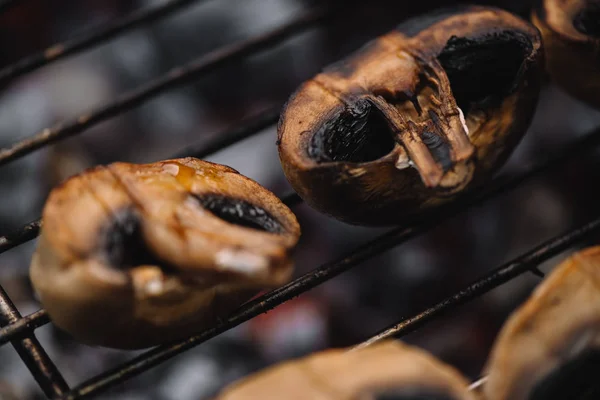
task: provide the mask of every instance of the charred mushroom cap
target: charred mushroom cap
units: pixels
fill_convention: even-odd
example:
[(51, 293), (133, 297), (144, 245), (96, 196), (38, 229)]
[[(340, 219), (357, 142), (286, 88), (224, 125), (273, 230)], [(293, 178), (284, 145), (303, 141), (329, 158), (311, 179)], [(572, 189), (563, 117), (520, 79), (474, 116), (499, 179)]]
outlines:
[(252, 180), (225, 166), (190, 158), (184, 158), (142, 165), (118, 163), (92, 169), (69, 179), (52, 191), (44, 208), (41, 236), (30, 269), (32, 283), (54, 323), (84, 343), (120, 348), (142, 348), (188, 336), (214, 322), (262, 289), (278, 286), (288, 281), (292, 272), (292, 262), (289, 256), (300, 235), (300, 228), (294, 215), (276, 196)]
[(541, 33), (546, 51), (546, 68), (552, 80), (568, 93), (594, 107), (600, 110), (600, 0), (539, 0), (539, 6), (532, 12), (532, 20)]
[(588, 400), (600, 398), (600, 383), (598, 379), (600, 370), (600, 247), (593, 247), (575, 254), (560, 264), (536, 289), (528, 301), (513, 314), (504, 326), (495, 343), (486, 367), (488, 379), (483, 388), (486, 400), (550, 400), (567, 399)]
[(328, 350), (297, 360), (285, 362), (234, 383), (225, 389), (216, 399), (220, 400), (269, 399), (313, 399), (334, 400), (349, 399), (372, 400), (385, 398), (403, 400), (474, 400), (473, 395), (468, 392), (468, 383), (464, 377), (453, 368), (442, 363), (426, 352), (399, 342), (389, 341), (351, 352), (340, 349)]
[(279, 155), (287, 178), (301, 197), (311, 206), (324, 213), (353, 224), (374, 225), (396, 224), (418, 211), (444, 202), (463, 190), (484, 180), (505, 161), (528, 127), (536, 106), (540, 85), (542, 49), (538, 31), (529, 23), (505, 11), (484, 7), (464, 7), (459, 9), (445, 10), (407, 21), (391, 32), (369, 43), (348, 58), (328, 67), (324, 71), (305, 83), (291, 96), (282, 113), (278, 128)]

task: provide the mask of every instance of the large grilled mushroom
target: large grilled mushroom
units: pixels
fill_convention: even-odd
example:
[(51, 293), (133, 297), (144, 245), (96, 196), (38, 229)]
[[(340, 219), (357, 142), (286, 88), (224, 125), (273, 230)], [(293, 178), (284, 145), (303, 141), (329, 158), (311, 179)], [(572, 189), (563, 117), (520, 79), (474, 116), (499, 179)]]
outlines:
[(446, 10), (409, 20), (393, 31), (371, 42), (348, 58), (332, 65), (304, 84), (291, 96), (281, 116), (278, 129), (279, 154), (287, 178), (301, 197), (315, 209), (352, 224), (377, 225), (397, 224), (414, 212), (442, 203), (467, 188), (484, 180), (505, 161), (528, 127), (536, 106), (540, 85), (542, 49), (538, 31), (529, 23), (505, 11), (493, 8), (469, 7), (456, 10)]
[(483, 388), (486, 400), (585, 400), (600, 399), (600, 245), (576, 253), (556, 267), (554, 271), (539, 285), (526, 303), (514, 312), (502, 329), (493, 348), (486, 367), (488, 379)]
[(344, 399), (369, 400), (383, 399), (406, 400), (475, 400), (474, 394), (469, 393), (467, 380), (455, 369), (442, 363), (431, 355), (419, 349), (399, 342), (389, 341), (351, 352), (341, 349), (331, 349), (297, 360), (285, 362), (234, 383), (228, 387), (218, 396), (217, 400), (283, 399), (290, 400), (340, 400)]
[(300, 236), (300, 228), (294, 215), (276, 196), (252, 180), (225, 166), (190, 158), (183, 158), (142, 165), (119, 163), (94, 168), (67, 180), (51, 192), (43, 211), (41, 236), (30, 269), (32, 283), (54, 323), (84, 343), (120, 348), (142, 348), (188, 336), (213, 323), (262, 289), (278, 286), (288, 281), (293, 270), (289, 254)]
[(546, 52), (546, 67), (551, 79), (568, 93), (594, 107), (600, 109), (600, 0), (540, 0), (538, 5), (532, 14), (532, 20), (541, 32)]

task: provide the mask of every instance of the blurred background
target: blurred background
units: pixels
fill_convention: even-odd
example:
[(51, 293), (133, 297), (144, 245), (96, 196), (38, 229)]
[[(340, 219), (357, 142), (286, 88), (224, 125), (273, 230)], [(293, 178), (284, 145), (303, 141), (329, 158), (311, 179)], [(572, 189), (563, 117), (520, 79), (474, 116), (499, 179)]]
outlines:
[[(395, 321), (414, 314), (452, 294), (491, 269), (547, 239), (598, 215), (595, 185), (600, 177), (597, 149), (591, 151), (514, 190), (439, 225), (436, 229), (374, 258), (311, 291), (133, 379), (99, 398), (126, 399), (206, 399), (229, 382), (273, 363), (329, 347), (348, 346), (365, 339)], [(272, 107), (279, 107), (297, 86), (326, 66), (412, 15), (456, 2), (428, 0), (416, 2), (377, 0), (367, 2), (337, 1), (335, 17), (275, 47), (229, 65), (80, 134), (0, 168), (0, 235), (10, 233), (39, 216), (49, 190), (65, 178), (91, 166), (115, 161), (150, 162), (168, 158), (187, 145), (204, 143), (241, 120)], [(283, 24), (318, 2), (301, 0), (200, 0), (166, 19), (129, 32), (109, 42), (4, 84), (0, 89), (0, 147), (6, 147), (45, 128), (110, 101), (120, 94), (165, 73), (170, 69), (230, 43), (253, 37)], [(1, 67), (137, 10), (165, 3), (158, 0), (26, 0), (0, 15), (0, 61)], [(403, 338), (450, 362), (471, 378), (477, 379), (497, 331), (508, 315), (528, 295), (539, 279), (528, 273)], [(546, 82), (532, 126), (503, 172), (519, 172), (600, 126), (600, 115)], [(353, 227), (330, 219), (302, 204), (294, 207), (304, 233), (295, 255), (297, 277), (350, 251), (387, 230)], [(138, 354), (81, 345), (49, 324), (35, 333), (71, 386), (77, 384)], [(233, 167), (280, 195), (290, 191), (277, 158), (275, 126), (206, 158)], [(0, 255), (0, 282), (24, 315), (40, 309), (27, 278), (30, 258), (35, 245), (33, 241)], [(42, 399), (43, 395), (10, 344), (0, 348), (0, 399)], [(476, 1), (503, 7), (527, 17), (531, 1)], [(566, 254), (541, 267), (547, 271)], [(595, 243), (596, 236), (581, 245)]]

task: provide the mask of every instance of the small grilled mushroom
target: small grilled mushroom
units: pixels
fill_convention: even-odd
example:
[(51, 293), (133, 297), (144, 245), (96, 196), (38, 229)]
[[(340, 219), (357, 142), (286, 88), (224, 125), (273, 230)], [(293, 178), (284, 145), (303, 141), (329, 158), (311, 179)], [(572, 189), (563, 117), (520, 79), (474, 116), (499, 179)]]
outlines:
[(600, 245), (576, 253), (556, 267), (554, 271), (539, 285), (524, 305), (517, 309), (505, 324), (494, 345), (486, 367), (488, 379), (483, 388), (486, 400), (585, 400), (600, 399)]
[(542, 50), (539, 32), (528, 22), (500, 9), (473, 6), (459, 9), (445, 10), (407, 21), (391, 32), (369, 43), (348, 58), (332, 65), (304, 84), (292, 95), (282, 113), (278, 129), (279, 155), (287, 178), (301, 197), (315, 209), (349, 223), (367, 225), (386, 225), (399, 223), (409, 215), (446, 201), (466, 188), (484, 180), (505, 161), (528, 127), (537, 103), (540, 85)]
[(552, 80), (570, 94), (596, 108), (600, 109), (600, 0), (539, 0), (539, 6), (532, 12), (532, 20), (541, 33), (546, 51), (546, 68)]
[(474, 396), (468, 392), (468, 382), (459, 372), (420, 349), (398, 342), (388, 341), (348, 353), (343, 349), (331, 349), (297, 360), (285, 362), (234, 383), (228, 387), (218, 396), (217, 400), (273, 399), (306, 400), (340, 400), (344, 399), (371, 400), (475, 400)]
[(300, 228), (294, 215), (275, 195), (232, 168), (191, 158), (183, 158), (142, 165), (119, 163), (93, 168), (69, 179), (52, 191), (43, 210), (41, 235), (30, 269), (32, 283), (54, 323), (84, 343), (124, 349), (143, 348), (188, 336), (215, 322), (262, 289), (278, 286), (288, 281), (293, 269), (289, 254), (300, 236)]

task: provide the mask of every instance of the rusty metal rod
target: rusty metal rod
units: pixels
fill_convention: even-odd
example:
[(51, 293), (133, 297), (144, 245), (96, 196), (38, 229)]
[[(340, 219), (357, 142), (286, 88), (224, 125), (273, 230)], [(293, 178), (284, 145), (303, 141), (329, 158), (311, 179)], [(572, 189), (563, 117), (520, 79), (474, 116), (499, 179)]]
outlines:
[(204, 158), (237, 142), (247, 138), (277, 123), (281, 107), (282, 106), (278, 105), (267, 109), (249, 118), (243, 120), (235, 126), (216, 136), (215, 139), (207, 143), (206, 141), (188, 146), (176, 152), (172, 158), (194, 157), (200, 159)]
[[(69, 391), (69, 387), (60, 373), (38, 341), (33, 332), (29, 332), (26, 337), (13, 339), (12, 344), (16, 351), (27, 367), (42, 390), (48, 398), (53, 398), (58, 397)], [(0, 285), (0, 326), (12, 325), (17, 323), (22, 317), (2, 287)]]
[(538, 265), (565, 250), (589, 235), (600, 231), (600, 216), (579, 227), (540, 244), (532, 250), (521, 255), (485, 275), (458, 292), (433, 306), (414, 316), (403, 320), (383, 330), (352, 349), (359, 349), (392, 337), (398, 337), (414, 331), (429, 321), (457, 307), (483, 295), (497, 287), (524, 273), (529, 272)]
[(30, 332), (50, 322), (49, 314), (43, 308), (33, 313), (18, 319), (14, 322), (0, 329), (0, 347), (10, 341), (25, 336)]
[(193, 80), (204, 74), (214, 71), (229, 62), (237, 61), (249, 55), (276, 45), (291, 36), (310, 27), (330, 14), (328, 8), (316, 8), (300, 15), (284, 25), (257, 37), (235, 43), (216, 50), (185, 65), (174, 68), (164, 75), (123, 94), (114, 101), (68, 121), (63, 121), (32, 136), (16, 143), (7, 148), (0, 149), (0, 166), (28, 154), (49, 144), (80, 133), (92, 126), (107, 120), (142, 104), (166, 91)]
[(13, 233), (0, 237), (0, 254), (13, 248), (19, 245), (34, 239), (38, 236), (41, 226), (41, 221), (42, 220), (38, 219), (34, 221), (27, 224), (22, 227), (17, 231)]
[[(50, 64), (56, 61), (89, 49), (94, 46), (110, 40), (125, 32), (166, 17), (171, 14), (195, 2), (201, 2), (207, 0), (172, 0), (155, 7), (138, 10), (123, 18), (107, 24), (83, 34), (80, 36), (64, 42), (55, 44), (40, 52), (24, 58), (12, 64), (0, 69), (0, 86), (4, 85), (10, 81), (25, 74)], [(13, 5), (22, 0), (6, 0), (0, 4), (0, 12)]]

